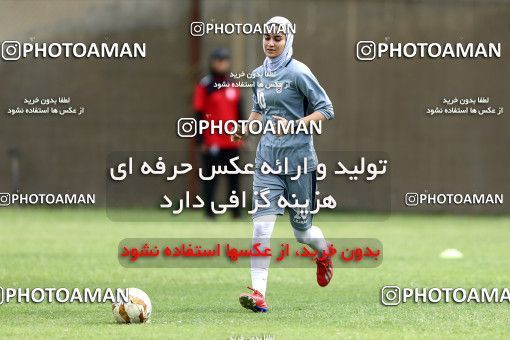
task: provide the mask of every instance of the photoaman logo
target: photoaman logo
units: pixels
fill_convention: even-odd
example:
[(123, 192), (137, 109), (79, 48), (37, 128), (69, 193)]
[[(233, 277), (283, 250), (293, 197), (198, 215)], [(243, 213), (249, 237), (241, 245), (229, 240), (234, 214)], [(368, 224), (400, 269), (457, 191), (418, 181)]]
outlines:
[(72, 43), (68, 42), (60, 43), (22, 43), (18, 41), (10, 40), (6, 40), (1, 45), (1, 56), (4, 61), (16, 61), (26, 57), (41, 58), (79, 58), (111, 58), (115, 59), (128, 58), (145, 58), (147, 54), (147, 47), (145, 43), (87, 43)]

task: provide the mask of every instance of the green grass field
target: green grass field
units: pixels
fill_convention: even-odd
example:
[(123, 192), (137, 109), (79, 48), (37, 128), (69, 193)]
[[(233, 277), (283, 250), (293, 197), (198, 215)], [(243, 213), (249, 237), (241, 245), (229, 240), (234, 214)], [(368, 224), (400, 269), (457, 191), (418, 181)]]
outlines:
[[(510, 246), (510, 218), (484, 216), (394, 215), (383, 222), (363, 222), (364, 216), (353, 216), (354, 221), (338, 223), (316, 221), (327, 237), (372, 237), (380, 239), (384, 246), (384, 261), (380, 267), (373, 269), (337, 269), (331, 285), (321, 289), (315, 282), (315, 269), (277, 269), (270, 271), (267, 298), (271, 311), (266, 314), (256, 314), (239, 307), (238, 296), (250, 282), (249, 269), (129, 269), (120, 266), (117, 257), (117, 246), (120, 240), (130, 237), (246, 237), (251, 235), (251, 224), (247, 221), (235, 223), (227, 221), (205, 223), (198, 217), (195, 222), (179, 223), (144, 223), (110, 222), (103, 210), (57, 210), (0, 208), (1, 253), (0, 287), (138, 287), (148, 292), (153, 304), (152, 323), (140, 325), (120, 325), (113, 322), (110, 304), (5, 304), (0, 306), (0, 337), (43, 338), (200, 338), (227, 339), (232, 336), (252, 337), (270, 335), (277, 339), (373, 338), (481, 338), (508, 338), (510, 334), (510, 304), (456, 304), (452, 303), (422, 304), (409, 303), (394, 307), (386, 307), (380, 304), (380, 290), (385, 284), (415, 287), (510, 287), (510, 261), (507, 256)], [(292, 232), (285, 216), (277, 222), (274, 236), (291, 238)], [(457, 248), (463, 252), (464, 258), (460, 260), (439, 259), (439, 253), (446, 248)]]

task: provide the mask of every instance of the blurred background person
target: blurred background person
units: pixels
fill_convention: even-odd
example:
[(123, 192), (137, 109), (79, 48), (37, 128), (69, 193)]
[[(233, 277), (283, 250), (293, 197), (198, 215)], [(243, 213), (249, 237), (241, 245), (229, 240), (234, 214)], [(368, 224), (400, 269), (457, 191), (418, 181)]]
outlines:
[[(197, 120), (205, 120), (215, 124), (231, 120), (237, 121), (243, 118), (241, 92), (238, 87), (222, 86), (233, 82), (230, 77), (231, 59), (229, 51), (225, 48), (215, 48), (209, 56), (209, 74), (204, 77), (195, 88), (193, 101), (193, 105)], [(229, 160), (234, 157), (238, 156), (241, 143), (232, 141), (229, 135), (206, 131), (202, 134), (197, 134), (196, 140), (202, 155), (202, 168), (205, 175), (209, 176), (213, 166), (222, 165), (228, 166), (229, 170), (233, 170)], [(204, 199), (207, 217), (213, 219), (215, 215), (211, 208), (211, 203), (214, 199), (217, 185), (218, 175), (212, 179), (207, 181), (202, 181)], [(239, 194), (239, 174), (232, 174), (227, 176), (228, 186), (227, 196), (234, 191)], [(234, 218), (240, 218), (240, 207), (231, 210)]]

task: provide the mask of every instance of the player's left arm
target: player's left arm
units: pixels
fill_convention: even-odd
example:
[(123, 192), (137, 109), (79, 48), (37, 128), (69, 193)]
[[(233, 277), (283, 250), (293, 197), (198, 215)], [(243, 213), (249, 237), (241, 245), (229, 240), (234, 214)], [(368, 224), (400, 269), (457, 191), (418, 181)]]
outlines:
[(320, 121), (325, 121), (329, 119), (320, 111), (314, 111), (314, 112), (308, 115), (303, 118), (299, 119), (300, 120), (304, 122), (306, 126), (310, 126), (309, 125), (311, 121), (317, 122)]
[[(313, 112), (299, 119), (295, 122), (303, 121), (308, 127), (311, 121), (324, 121), (334, 119), (334, 115), (333, 106), (327, 94), (311, 71), (305, 66), (304, 70), (296, 75), (296, 85), (298, 89), (308, 101), (310, 107), (312, 108)], [(282, 117), (272, 116), (276, 119), (281, 120), (286, 120)]]
[(296, 85), (300, 92), (305, 96), (309, 103), (309, 105), (313, 110), (311, 114), (307, 115), (301, 119), (308, 126), (311, 121), (322, 121), (334, 119), (334, 115), (333, 106), (327, 94), (309, 68), (305, 66), (304, 70), (297, 75), (296, 80)]

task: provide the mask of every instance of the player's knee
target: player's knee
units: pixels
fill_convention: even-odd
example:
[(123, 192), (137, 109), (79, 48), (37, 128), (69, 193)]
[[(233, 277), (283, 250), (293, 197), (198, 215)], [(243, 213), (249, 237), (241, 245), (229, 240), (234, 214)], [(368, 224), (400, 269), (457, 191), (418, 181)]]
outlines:
[(276, 217), (275, 215), (268, 215), (260, 217), (259, 217), (253, 220), (253, 236), (254, 238), (259, 237), (267, 237), (267, 238), (271, 237), (272, 232), (274, 228)]
[(253, 233), (253, 237), (270, 237), (272, 233), (274, 223), (266, 222), (256, 222), (254, 225)]
[(309, 242), (309, 238), (307, 235), (307, 231), (300, 231), (302, 230), (293, 229), (296, 240), (300, 243), (304, 244), (308, 244)]
[(304, 244), (308, 244), (308, 242), (306, 238), (296, 236), (296, 239), (299, 243)]

